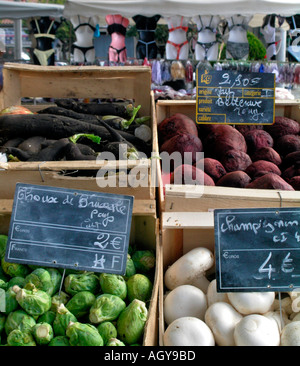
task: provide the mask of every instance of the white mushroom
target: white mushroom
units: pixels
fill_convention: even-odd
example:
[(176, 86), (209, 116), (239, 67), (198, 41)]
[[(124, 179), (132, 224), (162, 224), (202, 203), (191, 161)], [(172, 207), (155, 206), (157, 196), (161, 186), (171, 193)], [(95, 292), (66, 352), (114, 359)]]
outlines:
[(280, 346), (280, 334), (277, 326), (275, 322), (262, 315), (258, 314), (251, 314), (244, 317), (236, 326), (234, 332), (234, 338), (236, 346)]
[(242, 319), (242, 315), (237, 312), (231, 305), (225, 302), (215, 302), (208, 308), (205, 314), (205, 321), (212, 331), (217, 345), (222, 346), (235, 346), (234, 338), (233, 335), (236, 324)]
[(227, 294), (230, 302), (237, 311), (242, 314), (245, 315), (256, 313), (259, 314), (264, 314), (270, 310), (275, 298), (275, 292), (230, 292)]
[(216, 279), (215, 279), (210, 282), (210, 283), (207, 290), (207, 296), (208, 306), (209, 306), (216, 302), (225, 302), (229, 303), (228, 297), (226, 292), (217, 292), (217, 284)]
[(198, 247), (191, 250), (182, 256), (169, 267), (166, 271), (164, 277), (164, 282), (166, 287), (171, 290), (180, 285), (187, 284), (191, 284), (194, 279), (204, 274), (206, 270), (213, 266), (214, 262), (214, 257), (212, 252), (208, 249), (204, 247)]
[(215, 342), (213, 334), (209, 327), (201, 320), (197, 318), (193, 317), (183, 317), (175, 320), (169, 325), (164, 333), (163, 338), (164, 346), (190, 346), (188, 347), (197, 346), (214, 346)]
[(204, 320), (204, 316), (207, 309), (207, 301), (206, 296), (203, 291), (194, 286), (190, 285), (182, 285), (177, 287), (168, 293), (164, 300), (164, 319), (167, 324), (169, 324), (178, 318), (187, 316), (194, 317)]
[(283, 329), (281, 335), (281, 346), (300, 346), (300, 321), (292, 321), (292, 322), (286, 325)]

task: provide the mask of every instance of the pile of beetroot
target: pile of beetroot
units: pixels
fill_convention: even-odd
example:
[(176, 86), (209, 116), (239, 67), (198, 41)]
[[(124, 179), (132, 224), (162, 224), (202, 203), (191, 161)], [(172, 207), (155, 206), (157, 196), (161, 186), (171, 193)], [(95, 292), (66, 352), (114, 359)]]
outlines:
[[(176, 113), (162, 121), (158, 126), (158, 133), (160, 149), (160, 153), (165, 152), (171, 154), (176, 151), (182, 154), (182, 164), (173, 163), (171, 167), (170, 184), (199, 184), (243, 188), (290, 190), (300, 190), (300, 124), (296, 121), (286, 117), (276, 116), (274, 125), (238, 125), (234, 127), (230, 125), (210, 124), (197, 125), (192, 119), (182, 113)], [(192, 157), (191, 164), (186, 164), (183, 158), (184, 152), (190, 152)], [(196, 152), (204, 152), (204, 157), (197, 162)], [(197, 176), (201, 178), (196, 180)]]

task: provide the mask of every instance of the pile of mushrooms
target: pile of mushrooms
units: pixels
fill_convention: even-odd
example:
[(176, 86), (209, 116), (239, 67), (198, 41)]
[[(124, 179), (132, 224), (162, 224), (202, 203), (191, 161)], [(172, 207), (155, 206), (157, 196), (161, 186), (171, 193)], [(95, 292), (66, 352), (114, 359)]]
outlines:
[(208, 280), (207, 273), (212, 271), (214, 264), (214, 255), (208, 248), (198, 247), (189, 251), (168, 267), (164, 275), (164, 282), (165, 288), (163, 314), (166, 327), (163, 336), (164, 346), (296, 346), (300, 346), (300, 293), (296, 292), (281, 293), (284, 297), (279, 299), (276, 293), (271, 291), (265, 292), (217, 292), (216, 279)]

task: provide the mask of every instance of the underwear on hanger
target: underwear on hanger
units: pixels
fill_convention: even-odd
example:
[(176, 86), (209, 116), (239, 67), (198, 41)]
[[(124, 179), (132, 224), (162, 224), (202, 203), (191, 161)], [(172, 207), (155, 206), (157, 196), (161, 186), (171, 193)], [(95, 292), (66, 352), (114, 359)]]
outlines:
[(117, 58), (118, 56), (117, 62), (120, 62), (120, 56), (121, 52), (124, 52), (122, 51), (126, 52), (126, 46), (122, 47), (124, 48), (118, 49), (110, 45), (109, 48), (112, 48), (117, 54)]
[(184, 26), (182, 25), (183, 21), (183, 17), (184, 18), (182, 15), (180, 25), (175, 27), (171, 26), (173, 27), (169, 28), (169, 32), (172, 32), (179, 29), (183, 30), (185, 32), (189, 31), (188, 30), (188, 26)]
[(51, 48), (52, 49), (44, 50), (40, 50), (35, 48), (33, 51), (33, 52), (37, 58), (40, 64), (40, 65), (45, 66), (49, 65), (48, 64), (48, 59), (54, 54), (55, 50)]
[(35, 33), (34, 36), (35, 38), (39, 38), (44, 37), (54, 39), (56, 38), (55, 34), (51, 34), (50, 31), (54, 23), (54, 20), (52, 20), (48, 29), (46, 33), (41, 33), (38, 22), (35, 17), (34, 21), (35, 20), (36, 27), (38, 31), (38, 33)]
[(94, 49), (94, 46), (85, 47), (79, 46), (75, 44), (72, 44), (72, 50), (73, 52), (75, 48), (81, 51), (84, 57), (84, 62), (88, 62), (86, 58), (86, 54), (89, 50)]
[(197, 45), (198, 44), (204, 49), (205, 53), (205, 58), (203, 59), (207, 60), (207, 55), (210, 48), (214, 46), (217, 42), (218, 41), (207, 42), (203, 42), (197, 41)]
[(79, 24), (75, 27), (74, 28), (74, 32), (76, 32), (78, 28), (83, 27), (81, 26), (86, 26), (90, 27), (93, 32), (95, 32), (96, 28), (97, 27), (94, 27), (91, 23), (90, 25), (90, 20), (91, 18), (88, 19), (88, 22), (82, 23), (80, 21), (80, 17), (78, 14), (78, 20)]
[(184, 41), (185, 42), (178, 44), (179, 43), (175, 43), (171, 41), (167, 40), (167, 43), (171, 44), (173, 46), (177, 49), (177, 53), (176, 60), (179, 60), (179, 57), (181, 49), (185, 44), (188, 44), (188, 40)]
[(237, 60), (241, 59), (247, 55), (249, 54), (249, 43), (244, 43), (227, 41), (226, 46), (226, 51), (231, 55), (232, 59)]

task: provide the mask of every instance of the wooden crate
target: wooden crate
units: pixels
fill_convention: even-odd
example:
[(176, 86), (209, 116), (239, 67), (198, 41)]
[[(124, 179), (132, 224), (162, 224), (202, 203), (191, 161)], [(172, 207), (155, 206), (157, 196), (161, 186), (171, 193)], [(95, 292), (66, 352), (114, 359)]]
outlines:
[[(163, 302), (166, 291), (163, 280), (166, 269), (184, 254), (197, 247), (206, 247), (214, 253), (214, 218), (212, 212), (163, 212), (161, 215), (161, 255), (160, 282), (158, 299), (159, 317), (159, 345), (163, 347), (163, 335), (166, 328), (163, 311)], [(214, 268), (211, 269), (214, 273)]]
[[(154, 97), (151, 91), (151, 69), (143, 66), (113, 67), (87, 66), (54, 66), (48, 67), (10, 63), (5, 63), (3, 69), (4, 86), (0, 94), (0, 109), (13, 105), (21, 105), (21, 97), (66, 98), (120, 98), (133, 99), (136, 105), (141, 105), (140, 114), (146, 116), (152, 116), (149, 124), (152, 129), (152, 152), (158, 152), (158, 146)], [(97, 162), (85, 161), (63, 162), (24, 162), (0, 163), (0, 181), (6, 183), (1, 185), (0, 198), (5, 199), (13, 198), (16, 183), (21, 182), (35, 184), (42, 184), (54, 186), (131, 195), (135, 197), (135, 205), (141, 209), (140, 213), (147, 212), (152, 215), (155, 211), (156, 201), (156, 193), (155, 174), (158, 163), (156, 159), (144, 159), (146, 160), (129, 161), (126, 167), (122, 161), (112, 162)], [(140, 183), (134, 182), (139, 186), (135, 187), (131, 179), (130, 173), (123, 175), (115, 174), (109, 177), (109, 181), (116, 183), (114, 187), (103, 187), (108, 184), (108, 180), (103, 178), (79, 177), (69, 176), (70, 171), (94, 170), (95, 172), (104, 167), (108, 169), (124, 169), (128, 167), (130, 172), (138, 170), (145, 179)], [(42, 106), (30, 106), (31, 110), (42, 109)], [(97, 183), (101, 181), (101, 189)]]
[[(230, 187), (177, 185), (165, 184), (162, 175), (161, 168), (157, 172), (159, 183), (158, 195), (160, 212), (206, 212), (218, 208), (277, 207), (289, 207), (300, 206), (300, 191), (285, 191), (254, 189), (230, 188)], [(192, 100), (176, 101), (157, 101), (156, 106), (156, 112), (157, 126), (165, 118), (170, 116), (177, 112), (182, 113), (195, 120), (196, 116), (196, 101)], [(275, 114), (279, 116), (285, 116), (296, 120), (300, 122), (300, 100), (292, 101), (276, 101), (275, 106)]]
[[(148, 310), (148, 318), (145, 327), (143, 339), (143, 346), (158, 346), (158, 337), (159, 333), (158, 328), (158, 293), (159, 289), (161, 265), (161, 249), (159, 237), (159, 223), (157, 218), (153, 215), (141, 215), (134, 212), (132, 218), (130, 238), (129, 244), (134, 244), (141, 250), (145, 249), (154, 250), (156, 257), (156, 265), (153, 286), (153, 290)], [(9, 228), (12, 209), (12, 200), (8, 200), (0, 199), (0, 234), (7, 235)]]

